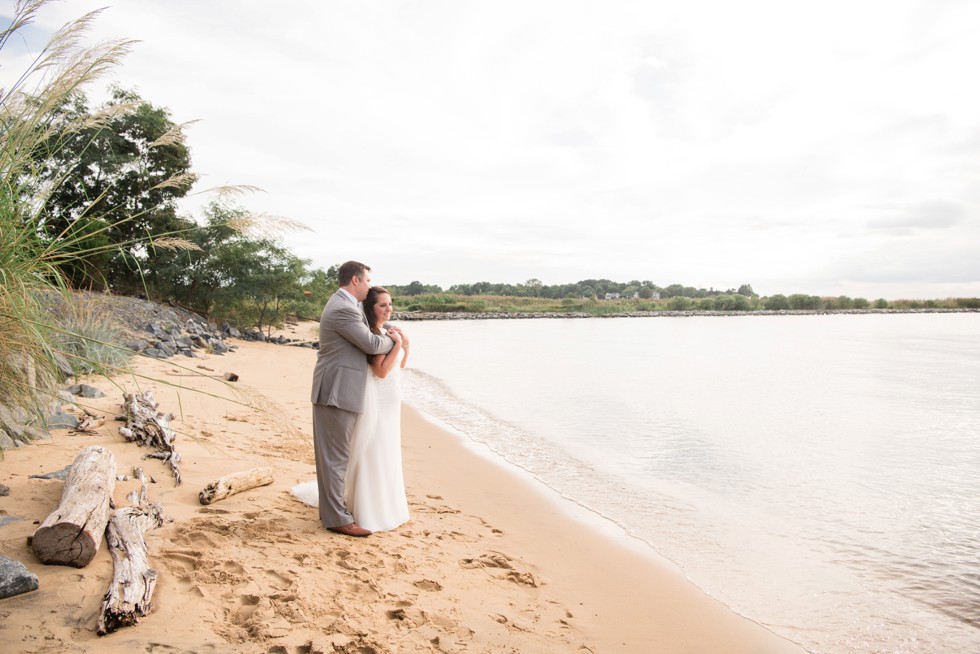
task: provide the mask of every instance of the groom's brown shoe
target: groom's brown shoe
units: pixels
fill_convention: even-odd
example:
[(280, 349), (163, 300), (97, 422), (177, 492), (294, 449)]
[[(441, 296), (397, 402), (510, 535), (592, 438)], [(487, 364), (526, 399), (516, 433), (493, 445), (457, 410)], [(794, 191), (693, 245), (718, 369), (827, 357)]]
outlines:
[(353, 537), (365, 537), (371, 535), (373, 532), (360, 527), (354, 523), (351, 523), (346, 525), (328, 528), (329, 531)]

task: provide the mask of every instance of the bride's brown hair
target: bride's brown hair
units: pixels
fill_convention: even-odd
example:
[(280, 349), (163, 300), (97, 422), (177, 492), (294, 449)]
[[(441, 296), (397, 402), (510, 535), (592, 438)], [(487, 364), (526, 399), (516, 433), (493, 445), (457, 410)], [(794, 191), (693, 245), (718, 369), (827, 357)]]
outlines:
[(381, 294), (387, 294), (391, 297), (391, 293), (383, 287), (379, 286), (375, 286), (369, 289), (367, 296), (363, 302), (362, 306), (368, 322), (369, 329), (376, 334), (380, 334), (381, 330), (378, 324), (374, 309)]

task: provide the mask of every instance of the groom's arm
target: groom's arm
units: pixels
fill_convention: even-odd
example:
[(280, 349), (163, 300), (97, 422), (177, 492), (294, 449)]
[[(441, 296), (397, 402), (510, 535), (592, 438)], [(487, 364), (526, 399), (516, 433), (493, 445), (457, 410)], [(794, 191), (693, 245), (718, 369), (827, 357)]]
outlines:
[(361, 312), (355, 307), (351, 305), (342, 307), (330, 317), (331, 326), (342, 336), (352, 344), (366, 354), (370, 355), (387, 353), (392, 349), (394, 342), (390, 337), (374, 334), (363, 321)]

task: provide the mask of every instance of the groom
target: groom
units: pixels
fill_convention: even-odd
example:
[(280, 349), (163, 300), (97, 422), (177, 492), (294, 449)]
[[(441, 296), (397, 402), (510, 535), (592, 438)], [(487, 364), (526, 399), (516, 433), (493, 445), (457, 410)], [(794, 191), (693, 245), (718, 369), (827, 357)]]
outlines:
[(393, 346), (392, 338), (371, 333), (360, 305), (366, 297), (371, 286), (370, 267), (355, 261), (349, 261), (340, 266), (338, 275), (340, 287), (327, 302), (320, 318), (318, 357), (314, 368), (312, 390), (314, 447), (319, 494), (319, 517), (324, 527), (333, 532), (356, 537), (369, 536), (371, 532), (356, 525), (344, 502), (344, 485), (349, 456), (350, 441), (363, 408), (369, 366), (367, 356), (387, 353)]

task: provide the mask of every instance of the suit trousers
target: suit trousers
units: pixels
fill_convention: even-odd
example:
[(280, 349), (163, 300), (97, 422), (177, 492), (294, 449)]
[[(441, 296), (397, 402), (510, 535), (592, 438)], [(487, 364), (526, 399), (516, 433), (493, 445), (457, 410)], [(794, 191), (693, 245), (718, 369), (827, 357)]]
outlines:
[(313, 404), (313, 434), (315, 458), (319, 495), (319, 515), (322, 525), (326, 528), (342, 526), (353, 523), (354, 519), (345, 504), (344, 497), (346, 471), (350, 454), (350, 445), (359, 414), (330, 406)]

